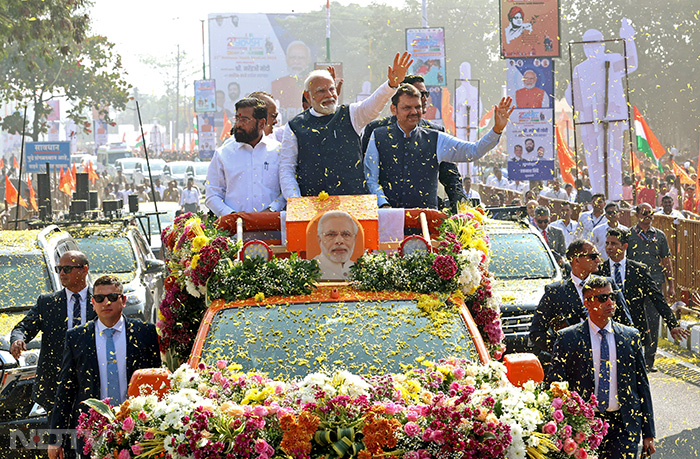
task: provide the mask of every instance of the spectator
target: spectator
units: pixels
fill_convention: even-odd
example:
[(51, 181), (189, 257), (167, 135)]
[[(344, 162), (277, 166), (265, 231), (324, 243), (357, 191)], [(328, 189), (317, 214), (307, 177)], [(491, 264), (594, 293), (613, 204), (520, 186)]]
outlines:
[(571, 202), (575, 202), (576, 196), (577, 194), (572, 184), (568, 183), (566, 183), (564, 188), (567, 195), (567, 201)]
[(686, 185), (685, 190), (684, 201), (683, 206), (683, 210), (697, 214), (700, 213), (698, 209), (698, 203), (695, 196), (695, 185)]
[(661, 204), (663, 197), (667, 195), (668, 191), (669, 191), (667, 182), (663, 181), (661, 181), (659, 185), (659, 193), (657, 194), (655, 206), (657, 207), (661, 206)]
[[(647, 203), (642, 203), (636, 207), (638, 222), (632, 229), (630, 233), (627, 255), (629, 259), (645, 264), (650, 269), (652, 277), (663, 293), (665, 291), (664, 287), (665, 283), (667, 287), (666, 298), (673, 298), (675, 294), (675, 287), (672, 262), (669, 247), (665, 233), (659, 229), (652, 226), (653, 218), (653, 208)], [(645, 358), (648, 371), (655, 371), (654, 362), (658, 338), (658, 334), (653, 331), (650, 345), (645, 347)], [(647, 305), (647, 317), (650, 330), (656, 331), (659, 327), (659, 314), (653, 306)]]
[(510, 184), (509, 180), (503, 176), (501, 168), (498, 166), (494, 166), (492, 169), (492, 175), (489, 176), (486, 181), (486, 186), (497, 187), (497, 188), (508, 189)]
[(531, 200), (526, 203), (526, 209), (530, 222), (533, 226), (537, 226), (535, 222), (535, 210), (539, 205), (538, 201), (533, 200)]
[(165, 188), (161, 183), (161, 179), (157, 177), (154, 181), (154, 188), (155, 192), (156, 200), (163, 200), (163, 194), (165, 190)]
[(560, 181), (556, 177), (549, 182), (549, 186), (547, 189), (543, 189), (540, 195), (546, 198), (551, 199), (555, 199), (564, 201), (568, 201), (569, 197), (565, 190), (561, 189)]
[(280, 143), (275, 140), (273, 136), (264, 135), (265, 127), (269, 126), (270, 118), (267, 113), (267, 106), (255, 98), (244, 98), (235, 103), (236, 113), (234, 129), (235, 142), (228, 142), (216, 151), (208, 168), (206, 191), (206, 203), (208, 208), (218, 216), (222, 216), (235, 212), (256, 212), (271, 211), (278, 212), (285, 208), (285, 201), (281, 193), (279, 178)]
[(582, 228), (578, 221), (571, 219), (572, 211), (571, 205), (568, 201), (561, 204), (561, 218), (550, 224), (550, 226), (554, 226), (562, 231), (564, 236), (565, 247), (567, 247), (575, 240), (581, 238), (582, 234)]
[(180, 202), (180, 192), (177, 186), (177, 182), (175, 180), (171, 180), (168, 184), (168, 188), (163, 192), (163, 201), (176, 202)]
[(550, 222), (550, 211), (548, 207), (544, 206), (538, 206), (535, 210), (535, 222), (537, 227), (542, 235), (544, 240), (552, 251), (557, 261), (561, 264), (562, 259), (566, 251), (565, 240), (563, 231), (556, 227), (549, 224)]
[(462, 180), (464, 191), (467, 199), (476, 199), (481, 201), (480, 195), (477, 191), (472, 189), (472, 180), (471, 176), (467, 175)]
[(592, 205), (593, 209), (590, 211), (582, 212), (579, 217), (579, 222), (582, 227), (582, 233), (583, 237), (590, 240), (593, 236), (592, 235), (593, 230), (596, 226), (607, 224), (607, 219), (604, 212), (605, 202), (605, 196), (601, 193), (597, 193), (592, 196)]
[(138, 201), (141, 202), (149, 202), (150, 198), (148, 194), (145, 189), (145, 185), (140, 185), (137, 187), (137, 191)]
[(200, 207), (200, 203), (201, 194), (196, 186), (194, 186), (194, 177), (189, 177), (187, 181), (187, 186), (182, 191), (180, 199), (180, 205), (185, 212), (197, 212)]
[(615, 203), (608, 203), (605, 207), (605, 213), (607, 221), (606, 224), (602, 224), (594, 228), (592, 232), (592, 241), (601, 254), (603, 261), (607, 260), (607, 254), (605, 251), (608, 229), (617, 228), (624, 232), (629, 231), (629, 228), (618, 223), (620, 212), (619, 206)]
[(529, 187), (529, 183), (525, 181), (514, 180), (510, 185), (510, 189), (522, 194), (523, 193), (527, 191)]
[(629, 176), (625, 175), (623, 178), (622, 195), (622, 199), (629, 204), (633, 204), (633, 179)]
[(592, 201), (592, 196), (591, 192), (589, 188), (585, 188), (582, 179), (575, 179), (576, 197), (576, 201), (574, 202), (581, 204), (586, 205)]
[(683, 218), (683, 214), (680, 211), (673, 209), (673, 199), (670, 195), (665, 195), (662, 199), (660, 208), (655, 211), (661, 215), (669, 216), (675, 219), (679, 218)]
[(649, 204), (653, 208), (656, 202), (656, 192), (653, 186), (653, 182), (652, 178), (648, 177), (645, 180), (645, 186), (640, 189), (637, 195), (637, 204), (645, 203)]

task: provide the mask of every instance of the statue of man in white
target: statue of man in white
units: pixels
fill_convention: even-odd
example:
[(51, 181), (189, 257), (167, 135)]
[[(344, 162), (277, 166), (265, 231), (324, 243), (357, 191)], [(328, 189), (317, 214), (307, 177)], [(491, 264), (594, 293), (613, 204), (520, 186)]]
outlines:
[[(460, 65), (460, 73), (461, 85), (455, 89), (455, 101), (454, 105), (456, 114), (456, 136), (461, 139), (473, 142), (477, 142), (478, 127), (481, 115), (482, 105), (478, 88), (472, 85), (469, 80), (471, 79), (471, 67), (469, 62), (462, 62)], [(472, 163), (458, 163), (457, 166), (462, 178), (471, 174)]]

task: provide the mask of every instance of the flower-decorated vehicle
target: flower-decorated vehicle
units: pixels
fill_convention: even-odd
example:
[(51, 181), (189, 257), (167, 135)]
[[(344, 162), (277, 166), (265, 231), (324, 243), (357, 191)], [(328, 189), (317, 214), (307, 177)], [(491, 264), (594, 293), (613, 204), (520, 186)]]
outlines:
[[(169, 250), (167, 293), (160, 309), (161, 346), (172, 373), (164, 369), (137, 372), (131, 380), (129, 401), (112, 409), (104, 401), (90, 400), (90, 411), (81, 415), (79, 433), (85, 440), (85, 451), (96, 457), (248, 458), (377, 458), (391, 456), (414, 459), (439, 458), (592, 457), (605, 431), (605, 424), (594, 419), (592, 406), (562, 385), (541, 387), (542, 367), (533, 355), (511, 355), (498, 362), (503, 350), (498, 301), (488, 269), (490, 252), (483, 211), (469, 208), (449, 218), (439, 212), (408, 210), (402, 215), (404, 227), (422, 227), (422, 236), (409, 236), (401, 241), (382, 243), (377, 224), (377, 209), (353, 208), (358, 203), (321, 196), (298, 203), (309, 211), (304, 213), (289, 202), (285, 224), (274, 214), (228, 216), (216, 222), (191, 214), (182, 215), (163, 234), (163, 245)], [(346, 210), (354, 219), (366, 251), (354, 261), (348, 282), (320, 282), (321, 272), (309, 242), (326, 236), (317, 226), (321, 213), (330, 209)], [(231, 239), (233, 227), (241, 238), (243, 221), (250, 231), (285, 231), (286, 245)], [(352, 237), (338, 232), (333, 239)], [(294, 246), (304, 249), (289, 253)]]

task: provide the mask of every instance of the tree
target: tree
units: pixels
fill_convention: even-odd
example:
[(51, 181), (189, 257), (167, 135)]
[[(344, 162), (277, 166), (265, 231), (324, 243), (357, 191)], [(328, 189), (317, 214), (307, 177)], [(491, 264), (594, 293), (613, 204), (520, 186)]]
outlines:
[[(96, 107), (109, 123), (109, 107), (122, 111), (128, 100), (128, 92), (131, 87), (124, 79), (120, 56), (114, 52), (114, 45), (102, 36), (88, 36), (82, 42), (66, 41), (48, 43), (41, 41), (13, 44), (5, 47), (5, 56), (0, 62), (0, 73), (6, 76), (0, 87), (0, 100), (18, 102), (28, 108), (32, 116), (24, 134), (36, 141), (47, 129), (46, 117), (52, 108), (46, 102), (56, 98), (64, 97), (73, 104), (67, 116), (83, 127), (84, 132), (90, 132), (91, 124), (85, 114), (86, 110)], [(22, 114), (17, 112), (2, 119), (1, 128), (13, 134), (22, 132)], [(49, 58), (43, 53), (51, 49)], [(69, 47), (63, 55), (63, 47)]]

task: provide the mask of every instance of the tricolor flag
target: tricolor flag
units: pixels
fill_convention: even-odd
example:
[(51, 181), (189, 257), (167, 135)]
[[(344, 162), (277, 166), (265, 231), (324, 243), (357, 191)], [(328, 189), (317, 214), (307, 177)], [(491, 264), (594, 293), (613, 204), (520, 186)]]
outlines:
[(484, 129), (488, 126), (490, 122), (493, 117), (493, 106), (481, 119), (479, 123), (479, 131), (483, 130)]
[(136, 140), (135, 148), (139, 148), (144, 146), (144, 142), (143, 138), (146, 133), (143, 134), (138, 136)]
[(664, 148), (660, 143), (638, 110), (636, 106), (634, 106), (634, 113), (635, 131), (637, 139), (637, 149), (645, 154), (657, 167), (659, 171), (663, 171), (660, 163), (660, 159), (666, 152)]

